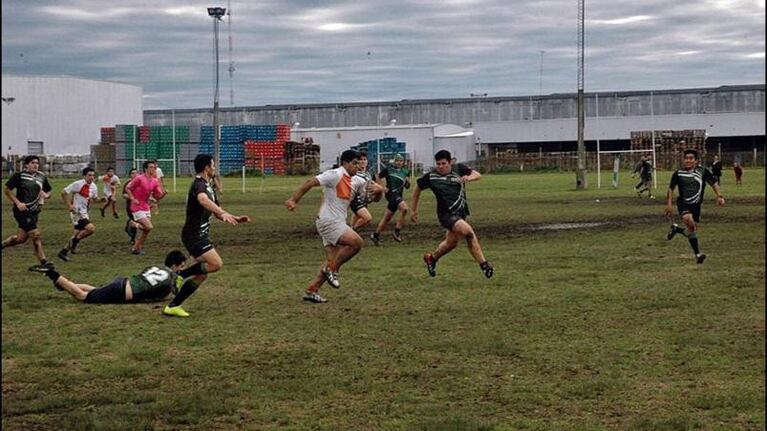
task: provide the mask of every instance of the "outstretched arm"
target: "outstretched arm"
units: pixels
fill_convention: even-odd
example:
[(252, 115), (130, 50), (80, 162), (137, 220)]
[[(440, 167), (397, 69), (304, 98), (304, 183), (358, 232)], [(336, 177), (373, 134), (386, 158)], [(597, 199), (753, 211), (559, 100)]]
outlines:
[(319, 180), (315, 177), (314, 177), (304, 182), (294, 193), (293, 193), (289, 199), (285, 201), (285, 205), (288, 210), (292, 211), (296, 208), (299, 201), (311, 188), (319, 186), (320, 184)]
[(722, 194), (721, 195), (721, 190), (720, 186), (718, 182), (717, 182), (712, 185), (712, 187), (716, 195), (716, 204), (719, 206), (724, 206), (725, 202), (725, 200)]
[(673, 207), (672, 203), (673, 199), (673, 189), (669, 188), (667, 192), (667, 196), (666, 201), (667, 199), (665, 210), (665, 214), (667, 217), (671, 217), (673, 213)]
[(481, 173), (476, 170), (472, 169), (471, 173), (469, 175), (463, 176), (461, 177), (461, 181), (464, 183), (479, 180), (481, 177)]
[(236, 225), (239, 223), (249, 222), (250, 218), (247, 216), (234, 216), (223, 209), (208, 198), (207, 194), (202, 192), (197, 195), (198, 203), (213, 214), (215, 217), (229, 224)]

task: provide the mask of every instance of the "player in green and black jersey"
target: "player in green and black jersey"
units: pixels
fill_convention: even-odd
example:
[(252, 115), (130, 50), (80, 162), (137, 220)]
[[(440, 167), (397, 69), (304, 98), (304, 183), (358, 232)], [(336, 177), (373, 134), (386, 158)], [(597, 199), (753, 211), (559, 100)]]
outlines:
[(173, 250), (166, 256), (164, 264), (146, 267), (138, 274), (128, 277), (117, 277), (107, 284), (98, 288), (91, 285), (73, 282), (60, 274), (53, 266), (37, 269), (29, 269), (42, 273), (52, 280), (54, 285), (57, 289), (66, 291), (76, 299), (85, 303), (106, 304), (117, 304), (156, 301), (164, 299), (171, 293), (175, 293), (180, 280), (178, 273), (182, 270), (187, 257), (180, 250)]
[(180, 317), (188, 317), (189, 313), (182, 309), (181, 305), (199, 286), (207, 278), (207, 274), (218, 271), (223, 267), (223, 262), (210, 240), (210, 216), (213, 215), (223, 221), (233, 225), (250, 221), (249, 216), (233, 216), (219, 206), (213, 182), (215, 168), (212, 156), (205, 154), (199, 154), (194, 161), (195, 170), (197, 174), (191, 186), (187, 197), (186, 212), (186, 220), (182, 230), (181, 237), (183, 244), (197, 262), (185, 270), (181, 271), (180, 276), (187, 279), (178, 293), (164, 309), (163, 314)]
[[(35, 256), (39, 259), (40, 263), (31, 268), (40, 268), (52, 265), (47, 260), (43, 249), (41, 231), (37, 225), (39, 214), (46, 199), (50, 198), (51, 187), (45, 175), (39, 171), (39, 156), (31, 155), (24, 159), (24, 171), (13, 174), (6, 183), (4, 191), (5, 195), (13, 204), (13, 214), (18, 226), (18, 230), (16, 234), (2, 241), (2, 249), (22, 244), (31, 238)], [(16, 194), (12, 193), (15, 188)]]
[[(366, 151), (360, 151), (358, 161), (359, 169), (353, 178), (353, 183), (352, 188), (359, 191), (354, 195), (350, 205), (352, 212), (352, 219), (351, 226), (353, 230), (357, 231), (368, 224), (372, 221), (372, 216), (367, 207), (370, 202), (380, 200), (382, 192), (386, 189), (374, 182), (372, 176), (368, 171), (368, 159)], [(356, 182), (362, 182), (361, 186), (355, 188)]]
[(703, 263), (707, 255), (700, 252), (697, 234), (697, 225), (700, 221), (700, 215), (706, 182), (710, 185), (716, 195), (716, 202), (718, 206), (723, 206), (725, 201), (720, 192), (720, 188), (716, 178), (709, 169), (698, 166), (698, 154), (696, 150), (690, 149), (684, 151), (684, 169), (677, 170), (672, 175), (667, 195), (667, 202), (665, 213), (667, 217), (671, 217), (673, 213), (672, 201), (674, 188), (678, 186), (679, 194), (677, 201), (678, 212), (687, 228), (687, 232), (676, 224), (672, 225), (667, 237), (669, 241), (678, 233), (687, 237), (691, 247), (695, 254), (697, 263)]
[(386, 211), (384, 216), (379, 223), (375, 231), (371, 236), (371, 239), (375, 245), (379, 245), (381, 241), (380, 235), (387, 227), (396, 212), (399, 210), (400, 214), (396, 222), (393, 237), (398, 242), (402, 242), (401, 229), (404, 224), (406, 215), (408, 211), (408, 207), (403, 198), (404, 189), (409, 188), (410, 184), (409, 179), (410, 171), (404, 167), (404, 157), (398, 153), (394, 159), (394, 164), (389, 166), (380, 172), (378, 176), (378, 180), (385, 179), (387, 190), (385, 196), (388, 203)]
[(647, 155), (644, 155), (635, 168), (632, 176), (634, 176), (638, 173), (640, 177), (640, 182), (634, 187), (637, 193), (637, 197), (641, 198), (643, 192), (648, 191), (648, 198), (655, 199), (652, 193), (652, 177), (654, 168)]
[(451, 165), (451, 154), (446, 150), (441, 150), (435, 154), (436, 168), (418, 179), (412, 195), (412, 212), (411, 219), (414, 223), (418, 223), (418, 209), (421, 190), (431, 189), (437, 200), (437, 215), (440, 223), (447, 231), (444, 239), (434, 253), (426, 253), (423, 258), (429, 273), (432, 277), (436, 276), (436, 264), (440, 258), (455, 248), (461, 239), (466, 239), (471, 254), (479, 265), (488, 279), (494, 275), (494, 268), (485, 258), (478, 239), (472, 227), (466, 219), (469, 215), (469, 209), (466, 197), (465, 183), (480, 179), (482, 174), (465, 165), (458, 163), (454, 166)]

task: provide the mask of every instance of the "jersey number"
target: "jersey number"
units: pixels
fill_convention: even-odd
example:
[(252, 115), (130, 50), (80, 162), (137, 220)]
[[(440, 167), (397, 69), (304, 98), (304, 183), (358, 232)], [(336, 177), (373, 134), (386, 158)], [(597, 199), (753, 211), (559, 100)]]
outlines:
[(155, 266), (149, 268), (144, 272), (140, 275), (152, 286), (156, 286), (159, 282), (160, 283), (166, 280), (169, 276), (168, 272)]

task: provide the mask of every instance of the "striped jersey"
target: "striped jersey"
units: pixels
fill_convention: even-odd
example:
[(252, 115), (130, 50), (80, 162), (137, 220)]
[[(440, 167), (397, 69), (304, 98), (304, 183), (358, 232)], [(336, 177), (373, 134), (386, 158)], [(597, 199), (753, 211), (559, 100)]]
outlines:
[(427, 189), (431, 189), (437, 200), (437, 213), (468, 216), (469, 210), (466, 197), (465, 184), (460, 181), (460, 177), (470, 175), (473, 169), (466, 165), (458, 163), (453, 170), (446, 175), (441, 175), (435, 170), (425, 174), (417, 180), (418, 187), (423, 190)]
[(213, 202), (217, 204), (218, 202), (215, 191), (211, 183), (198, 175), (194, 180), (191, 186), (187, 197), (186, 208), (186, 218), (185, 223), (182, 229), (182, 238), (189, 240), (196, 239), (200, 239), (209, 237), (211, 212), (204, 207), (199, 203), (198, 196), (202, 192)]
[(670, 181), (669, 188), (671, 190), (678, 186), (679, 190), (679, 196), (677, 200), (679, 203), (692, 204), (701, 204), (704, 195), (705, 183), (713, 186), (716, 180), (710, 170), (706, 168), (698, 166), (691, 170), (679, 169), (673, 173)]
[(12, 175), (5, 185), (11, 190), (15, 189), (17, 199), (27, 205), (28, 211), (36, 212), (40, 210), (40, 204), (41, 191), (47, 193), (52, 190), (47, 178), (43, 173), (38, 171), (33, 173), (25, 171), (21, 171)]

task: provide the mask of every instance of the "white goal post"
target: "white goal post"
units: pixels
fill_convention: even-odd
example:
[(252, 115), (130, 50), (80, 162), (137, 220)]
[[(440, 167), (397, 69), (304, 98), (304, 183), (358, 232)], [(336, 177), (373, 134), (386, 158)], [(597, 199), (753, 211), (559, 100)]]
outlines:
[[(653, 170), (657, 169), (656, 168), (656, 154), (654, 144), (652, 149), (630, 150), (623, 150), (601, 151), (598, 144), (597, 147), (597, 178), (598, 188), (601, 188), (601, 154), (611, 154), (634, 153), (652, 153), (652, 158)], [(653, 188), (657, 190), (657, 175), (653, 174)]]

